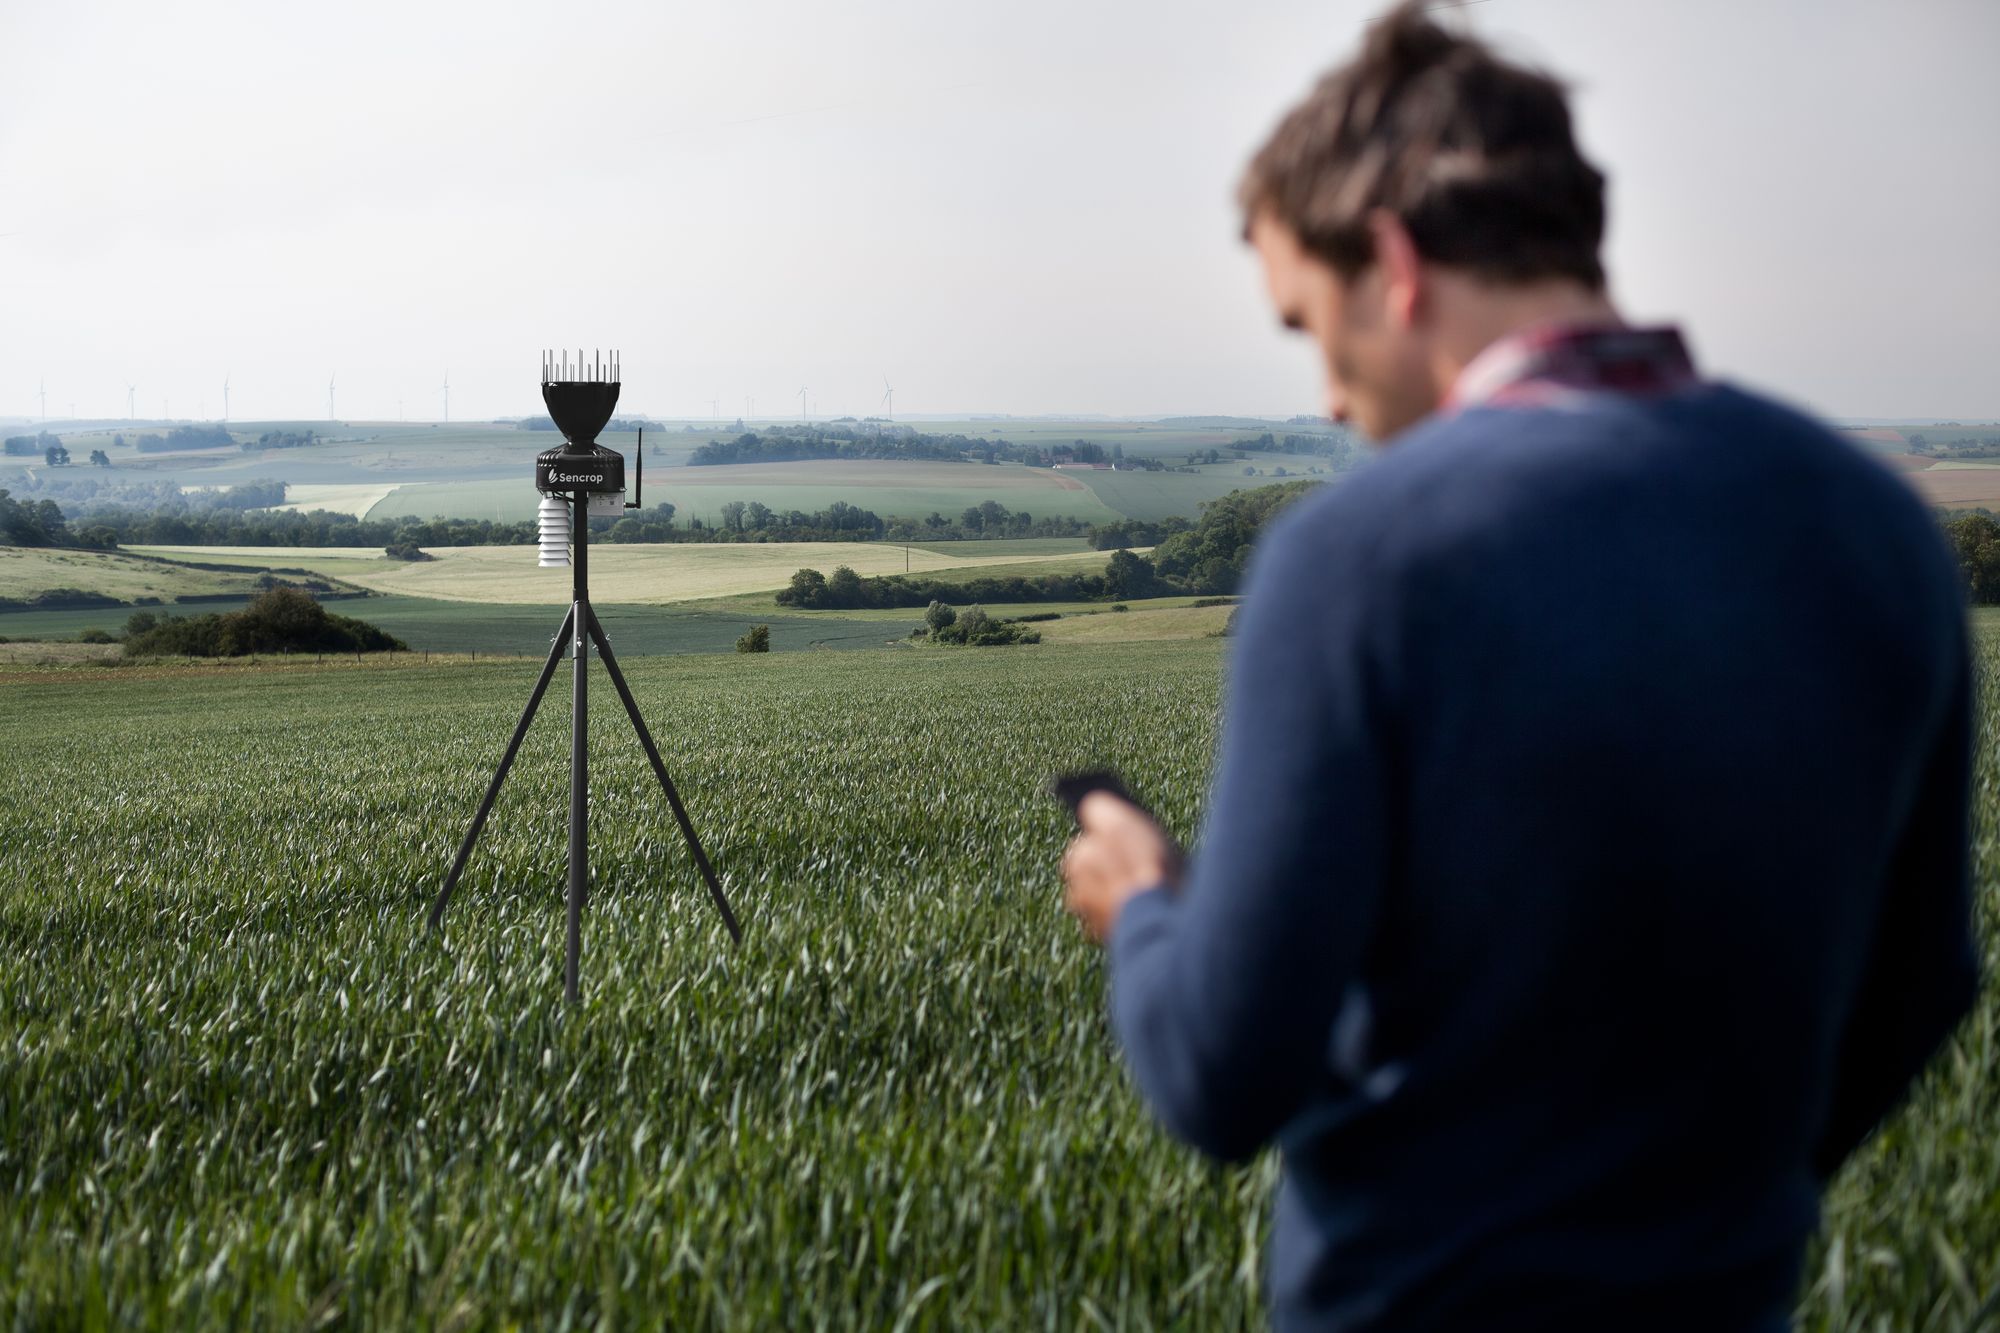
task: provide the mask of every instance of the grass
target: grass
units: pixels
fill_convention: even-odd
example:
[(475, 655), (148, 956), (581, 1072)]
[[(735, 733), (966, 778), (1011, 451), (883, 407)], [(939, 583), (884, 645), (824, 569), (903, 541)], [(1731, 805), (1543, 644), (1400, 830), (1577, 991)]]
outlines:
[(729, 950), (608, 688), (596, 691), (595, 838), (582, 1011), (560, 1004), (560, 822), (567, 729), (551, 718), (532, 736), (438, 942), (423, 937), (420, 915), (528, 686), (529, 665), (232, 673), (103, 680), (62, 676), (15, 686), (26, 709), (3, 709), (5, 809), (35, 812), (47, 836), (6, 844), (0, 967), (0, 1264), (13, 1323), (138, 1326), (452, 1323), (469, 1327), (619, 1322), (645, 1327), (1010, 1327), (1179, 1316), (1199, 1327), (1242, 1325), (1254, 1312), (1259, 1214), (1272, 1172), (1218, 1173), (1164, 1140), (1116, 1077), (1101, 1017), (1099, 960), (1055, 909), (1053, 866), (1064, 823), (1039, 786), (1052, 764), (1119, 763), (1186, 829), (1206, 758), (1218, 654), (1185, 645), (1118, 686), (1095, 659), (1031, 663), (1010, 651), (634, 663), (633, 682), (749, 928), (743, 950)]
[[(1056, 908), (1055, 861), (1067, 829), (1041, 785), (1051, 769), (1116, 766), (1183, 839), (1196, 833), (1222, 663), (1221, 640), (1182, 643), (634, 661), (632, 683), (747, 926), (743, 949), (728, 948), (610, 690), (593, 689), (593, 854), (581, 1009), (561, 1005), (561, 830), (568, 738), (560, 683), (499, 804), (438, 941), (420, 919), (531, 681), (527, 662), (46, 673), (0, 682), (0, 808), (35, 833), (0, 845), (0, 1303), (14, 1327), (358, 1326), (788, 1328), (1240, 1327), (1253, 1324), (1274, 1162), (1217, 1170), (1165, 1139), (1118, 1073), (1102, 1010), (1103, 964)], [(1800, 1327), (1819, 1333), (1963, 1329), (2000, 1287), (2000, 997), (1990, 990), (1914, 1098), (1835, 1181), (1800, 1293)], [(1984, 618), (1975, 847), (1989, 970), (1997, 964), (2000, 633)]]
[(1049, 642), (1102, 644), (1197, 638), (1221, 633), (1234, 607), (1225, 605), (1204, 607), (1189, 606), (1157, 607), (1148, 602), (1130, 603), (1130, 612), (1068, 618), (1035, 626)]

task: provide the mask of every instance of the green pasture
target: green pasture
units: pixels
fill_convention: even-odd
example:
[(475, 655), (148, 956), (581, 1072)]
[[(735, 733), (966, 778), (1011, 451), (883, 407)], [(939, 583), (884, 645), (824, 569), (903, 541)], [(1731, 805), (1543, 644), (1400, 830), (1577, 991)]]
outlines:
[[(1219, 1170), (1166, 1138), (1120, 1075), (1103, 1016), (1103, 961), (1059, 911), (1055, 864), (1069, 830), (1042, 786), (1051, 770), (1115, 766), (1184, 840), (1197, 833), (1225, 645), (1197, 641), (632, 660), (633, 687), (745, 924), (745, 945), (729, 947), (610, 689), (592, 689), (592, 896), (584, 927), (584, 1004), (561, 1003), (563, 801), (567, 790), (567, 689), (557, 682), (436, 939), (421, 920), (536, 671), (529, 660), (421, 665), (407, 658), (258, 668), (17, 671), (0, 680), (0, 809), (34, 834), (0, 844), (0, 1307), (13, 1327), (659, 1327), (727, 1329), (1228, 1328), (1254, 1326), (1275, 1160)], [(1819, 1333), (1967, 1329), (2000, 1286), (2000, 999), (1990, 992), (1904, 1109), (1835, 1181), (1799, 1294), (1799, 1326)], [(1986, 743), (1975, 785), (1979, 893), (1992, 967), (2000, 775)], [(1989, 620), (1980, 629), (1983, 725), (1993, 733), (2000, 643)]]
[[(951, 517), (988, 500), (1041, 517), (1073, 517), (1092, 523), (1109, 522), (1121, 516), (1066, 474), (1008, 464), (877, 461), (814, 461), (806, 462), (647, 469), (641, 497), (647, 504), (673, 503), (677, 523), (694, 517), (719, 526), (723, 503), (759, 501), (777, 511), (816, 512), (840, 501), (889, 517), (921, 518), (935, 511)], [(520, 476), (494, 479), (451, 480), (405, 484), (367, 511), (371, 519), (445, 516), (520, 522), (534, 517), (540, 497)]]

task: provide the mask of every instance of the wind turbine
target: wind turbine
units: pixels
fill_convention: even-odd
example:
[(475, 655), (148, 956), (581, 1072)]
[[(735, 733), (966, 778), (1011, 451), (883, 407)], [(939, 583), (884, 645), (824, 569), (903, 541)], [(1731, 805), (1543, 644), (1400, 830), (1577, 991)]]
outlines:
[(128, 420), (133, 420), (136, 416), (135, 404), (136, 384), (128, 384)]
[(719, 420), (719, 397), (712, 397), (711, 402), (711, 415)]
[(329, 422), (336, 421), (334, 392), (335, 386), (335, 376), (330, 376), (328, 388), (329, 402)]
[(46, 402), (46, 389), (45, 378), (39, 383), (39, 396), (41, 408), (41, 417), (43, 421), (47, 421)]
[(881, 404), (886, 418), (893, 421), (893, 389), (884, 375), (885, 392)]
[(807, 400), (806, 396), (808, 391), (804, 386), (798, 391), (801, 402), (801, 406), (802, 424), (806, 422), (808, 418), (807, 413)]
[(223, 388), (224, 408), (223, 421), (227, 423), (230, 413), (229, 403), (230, 385), (229, 376), (226, 372)]
[(443, 414), (444, 423), (448, 424), (450, 419), (449, 414), (449, 394), (450, 390), (448, 368), (445, 373), (442, 388), (444, 409)]

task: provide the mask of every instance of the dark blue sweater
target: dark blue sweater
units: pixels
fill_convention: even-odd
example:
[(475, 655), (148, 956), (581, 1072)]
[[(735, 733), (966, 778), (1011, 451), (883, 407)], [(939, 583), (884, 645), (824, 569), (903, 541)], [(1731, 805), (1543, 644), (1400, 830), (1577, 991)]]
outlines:
[(1969, 672), (1958, 578), (1933, 522), (1899, 480), (1803, 416), (1728, 387), (1703, 385), (1657, 399), (1593, 393), (1560, 408), (1481, 406), (1416, 427), (1361, 474), (1299, 502), (1259, 546), (1231, 663), (1218, 768), (1202, 847), (1180, 896), (1156, 889), (1128, 903), (1111, 940), (1113, 1018), (1138, 1085), (1172, 1132), (1214, 1156), (1238, 1160), (1275, 1141), (1285, 1164), (1270, 1253), (1270, 1296), (1279, 1327), (1303, 1329), (1785, 1328), (1822, 1183), (1905, 1089), (1976, 992), (1966, 875)]

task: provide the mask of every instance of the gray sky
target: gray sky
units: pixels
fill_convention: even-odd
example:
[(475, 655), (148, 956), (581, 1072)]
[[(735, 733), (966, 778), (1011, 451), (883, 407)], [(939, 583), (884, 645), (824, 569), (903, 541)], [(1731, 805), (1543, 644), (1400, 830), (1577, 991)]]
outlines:
[[(534, 411), (539, 348), (564, 344), (623, 348), (627, 408), (664, 415), (797, 413), (803, 384), (820, 416), (875, 411), (888, 375), (900, 412), (1309, 413), (1320, 402), (1311, 356), (1270, 323), (1230, 200), (1246, 153), (1320, 68), (1351, 51), (1372, 3), (1185, 3), (1158, 0), (815, 4), (792, 0), (636, 4), (372, 3), (313, 5), (7, 0), (0, 21), (0, 414), (33, 415), (44, 376), (50, 415), (122, 415), (133, 383), (142, 415), (219, 416), (225, 373), (236, 419), (325, 416), (329, 374), (342, 418), (437, 418), (447, 369), (454, 419)], [(1611, 271), (1629, 315), (1680, 318), (1710, 369), (1838, 416), (2000, 416), (2000, 265), (1992, 232), (2000, 211), (2000, 7), (1983, 0), (1481, 0), (1454, 16), (1573, 81), (1584, 144), (1612, 177)]]

